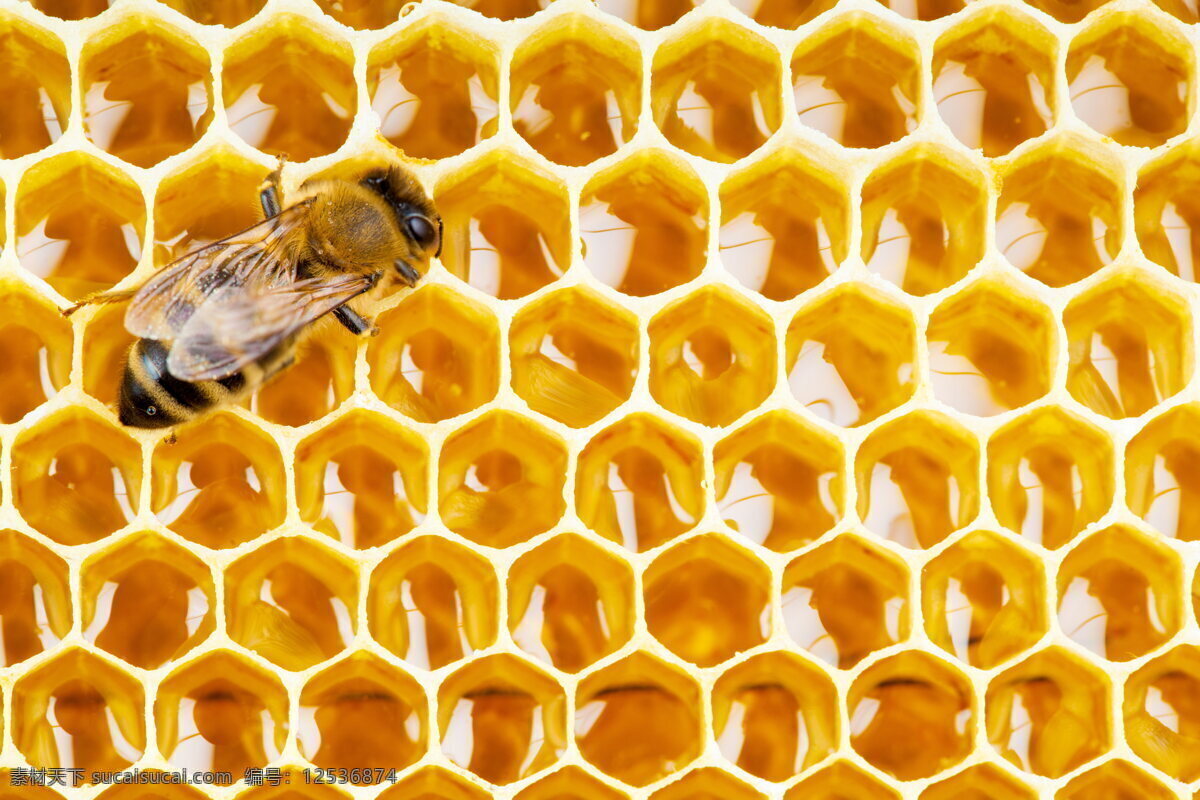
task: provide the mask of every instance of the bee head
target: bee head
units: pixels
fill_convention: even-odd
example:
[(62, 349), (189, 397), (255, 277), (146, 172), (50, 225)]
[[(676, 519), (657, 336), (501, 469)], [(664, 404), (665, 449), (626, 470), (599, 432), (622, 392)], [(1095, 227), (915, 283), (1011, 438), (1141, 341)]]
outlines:
[(440, 257), (442, 242), (442, 221), (431, 201), (413, 176), (400, 168), (394, 167), (374, 170), (368, 173), (359, 182), (383, 198), (396, 215), (397, 222), (404, 236), (426, 257)]

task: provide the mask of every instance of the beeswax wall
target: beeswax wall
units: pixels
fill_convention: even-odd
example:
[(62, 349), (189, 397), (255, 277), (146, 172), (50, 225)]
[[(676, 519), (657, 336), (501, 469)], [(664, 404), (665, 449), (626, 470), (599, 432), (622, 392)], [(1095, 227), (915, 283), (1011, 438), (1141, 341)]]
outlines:
[[(1200, 549), (1200, 403), (1195, 366), (1200, 204), (1195, 0), (893, 0), (479, 0), (472, 6), (420, 0), (0, 0), (0, 767), (0, 796), (25, 800), (421, 799), (1149, 800), (1192, 797), (1200, 777)], [(257, 184), (284, 152), (286, 185), (402, 150), (445, 216), (445, 249), (419, 288), (389, 296), (376, 339), (357, 341), (331, 325), (315, 337), (297, 366), (244, 404), (166, 436), (119, 428), (112, 407), (127, 336), (117, 307), (57, 313), (89, 291), (135, 284), (178, 255), (254, 222)], [(232, 785), (113, 785), (103, 772), (229, 772)], [(79, 786), (28, 787), (36, 770), (79, 769)]]

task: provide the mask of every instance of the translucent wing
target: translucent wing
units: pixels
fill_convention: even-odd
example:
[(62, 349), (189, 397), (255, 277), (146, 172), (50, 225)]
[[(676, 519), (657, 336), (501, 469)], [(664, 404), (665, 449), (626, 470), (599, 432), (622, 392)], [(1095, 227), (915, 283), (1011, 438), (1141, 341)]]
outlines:
[(308, 211), (308, 203), (301, 203), (228, 238), (210, 244), (180, 258), (157, 273), (138, 289), (126, 311), (125, 326), (134, 336), (164, 341), (174, 341), (200, 306), (204, 305), (212, 294), (229, 289), (243, 288), (253, 294), (296, 281), (296, 265), (294, 257), (284, 249), (286, 237), (302, 224)]
[(175, 377), (188, 381), (213, 380), (227, 376), (265, 355), (307, 325), (373, 286), (371, 277), (359, 274), (347, 274), (331, 279), (315, 278), (269, 288), (263, 291), (247, 291), (245, 287), (225, 287), (210, 295), (196, 308), (171, 345), (167, 368)]

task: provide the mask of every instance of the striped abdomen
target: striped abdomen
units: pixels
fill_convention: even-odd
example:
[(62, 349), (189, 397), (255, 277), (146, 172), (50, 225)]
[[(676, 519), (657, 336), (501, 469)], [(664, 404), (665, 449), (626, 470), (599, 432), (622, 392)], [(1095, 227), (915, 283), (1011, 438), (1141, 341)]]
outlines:
[(118, 413), (120, 422), (124, 425), (141, 428), (165, 428), (185, 422), (200, 414), (237, 399), (252, 385), (262, 381), (263, 369), (257, 364), (218, 380), (193, 382), (183, 381), (171, 375), (167, 368), (168, 346), (156, 340), (140, 339), (130, 348), (121, 385)]

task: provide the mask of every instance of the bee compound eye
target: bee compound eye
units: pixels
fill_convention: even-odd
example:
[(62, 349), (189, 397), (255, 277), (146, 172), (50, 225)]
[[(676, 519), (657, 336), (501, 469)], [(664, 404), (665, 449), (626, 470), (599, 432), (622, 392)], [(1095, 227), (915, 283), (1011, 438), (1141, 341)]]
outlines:
[(413, 215), (404, 219), (408, 235), (423, 248), (428, 248), (435, 243), (437, 236), (435, 225), (427, 218), (420, 215)]

